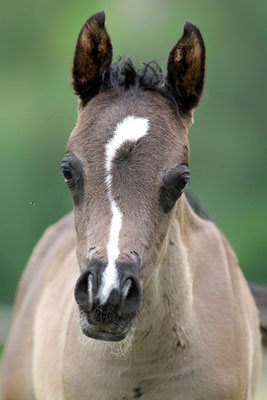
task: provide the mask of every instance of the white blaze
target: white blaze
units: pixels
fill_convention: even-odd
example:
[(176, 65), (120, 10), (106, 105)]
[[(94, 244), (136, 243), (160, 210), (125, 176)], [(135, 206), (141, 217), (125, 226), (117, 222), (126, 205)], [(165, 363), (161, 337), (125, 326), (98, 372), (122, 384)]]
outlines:
[(108, 263), (102, 277), (102, 281), (99, 293), (99, 297), (100, 303), (104, 304), (107, 300), (110, 294), (113, 289), (119, 289), (119, 281), (118, 272), (116, 268), (116, 260), (120, 253), (118, 245), (119, 243), (119, 236), (122, 223), (122, 214), (112, 197), (111, 191), (112, 177), (111, 172), (112, 166), (112, 162), (118, 150), (125, 141), (135, 142), (142, 137), (146, 135), (149, 127), (149, 123), (148, 119), (131, 116), (129, 116), (117, 125), (113, 137), (108, 142), (105, 147), (105, 153), (106, 157), (105, 162), (105, 167), (107, 174), (106, 181), (109, 201), (111, 206), (112, 218), (110, 229), (109, 240), (107, 247)]

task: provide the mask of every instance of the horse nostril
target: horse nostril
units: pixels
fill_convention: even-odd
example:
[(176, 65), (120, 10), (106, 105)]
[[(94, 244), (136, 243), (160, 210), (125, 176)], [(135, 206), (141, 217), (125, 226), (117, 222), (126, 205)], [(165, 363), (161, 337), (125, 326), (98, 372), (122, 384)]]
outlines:
[(138, 279), (132, 278), (127, 278), (122, 289), (122, 308), (124, 312), (129, 313), (136, 312), (138, 309), (141, 303), (141, 287)]
[(95, 279), (93, 274), (86, 269), (81, 274), (77, 281), (74, 292), (74, 296), (76, 301), (79, 306), (79, 307), (83, 309), (83, 311), (87, 312), (92, 308), (94, 301), (95, 283)]

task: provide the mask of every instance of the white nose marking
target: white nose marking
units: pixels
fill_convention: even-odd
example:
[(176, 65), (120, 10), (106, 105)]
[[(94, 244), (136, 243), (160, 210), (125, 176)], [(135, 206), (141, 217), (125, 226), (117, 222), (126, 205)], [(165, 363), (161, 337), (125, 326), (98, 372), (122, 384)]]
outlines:
[(131, 279), (127, 279), (127, 280), (123, 288), (122, 293), (123, 298), (126, 298), (128, 295), (130, 289), (132, 285), (132, 283)]
[(105, 167), (107, 174), (106, 180), (108, 197), (110, 202), (112, 217), (109, 240), (107, 247), (108, 263), (106, 268), (103, 274), (98, 296), (101, 304), (104, 304), (107, 300), (110, 294), (113, 289), (119, 289), (119, 279), (118, 272), (116, 268), (116, 260), (120, 253), (118, 245), (119, 243), (119, 235), (122, 223), (122, 214), (112, 197), (111, 191), (112, 177), (111, 175), (112, 163), (117, 151), (125, 141), (135, 142), (142, 137), (146, 135), (149, 127), (149, 122), (147, 118), (141, 118), (132, 116), (128, 116), (117, 125), (113, 137), (108, 142), (105, 147), (105, 152), (106, 158), (105, 163)]
[(93, 276), (90, 274), (89, 273), (88, 280), (88, 294), (89, 304), (92, 304), (93, 302), (93, 291), (92, 284)]

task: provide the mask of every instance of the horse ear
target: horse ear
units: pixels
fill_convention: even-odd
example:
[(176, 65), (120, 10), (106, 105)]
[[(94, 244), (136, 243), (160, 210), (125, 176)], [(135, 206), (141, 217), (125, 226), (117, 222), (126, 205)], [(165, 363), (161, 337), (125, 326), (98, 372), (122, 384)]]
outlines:
[(167, 67), (167, 80), (168, 82), (174, 90), (178, 103), (181, 108), (181, 111), (186, 113), (198, 105), (203, 90), (205, 74), (205, 48), (203, 39), (199, 30), (197, 27), (189, 22), (185, 22), (183, 35), (170, 52)]
[(80, 97), (83, 105), (99, 92), (99, 90), (102, 80), (102, 74), (104, 69), (111, 64), (112, 58), (112, 43), (104, 25), (105, 21), (105, 12), (99, 12), (88, 19), (83, 26), (79, 34), (76, 45), (73, 63), (72, 74), (73, 79), (72, 84), (76, 94)]

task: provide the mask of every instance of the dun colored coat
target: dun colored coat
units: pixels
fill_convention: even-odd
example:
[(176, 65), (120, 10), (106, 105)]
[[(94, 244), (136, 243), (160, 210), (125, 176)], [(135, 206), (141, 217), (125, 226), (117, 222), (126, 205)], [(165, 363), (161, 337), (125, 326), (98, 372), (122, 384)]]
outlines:
[(132, 399), (159, 400), (254, 400), (260, 368), (261, 346), (258, 312), (233, 250), (213, 222), (200, 218), (193, 210), (183, 192), (189, 179), (189, 160), (188, 131), (193, 119), (193, 110), (199, 102), (203, 89), (205, 66), (205, 46), (199, 30), (189, 22), (185, 24), (183, 35), (170, 52), (166, 79), (153, 63), (137, 71), (129, 60), (112, 64), (112, 45), (104, 25), (105, 13), (98, 13), (85, 22), (78, 37), (73, 64), (73, 86), (79, 98), (78, 121), (69, 139), (61, 168), (66, 182), (73, 196), (74, 214), (70, 214), (48, 229), (33, 252), (18, 289), (12, 327), (4, 354), (1, 400), (128, 400)]

